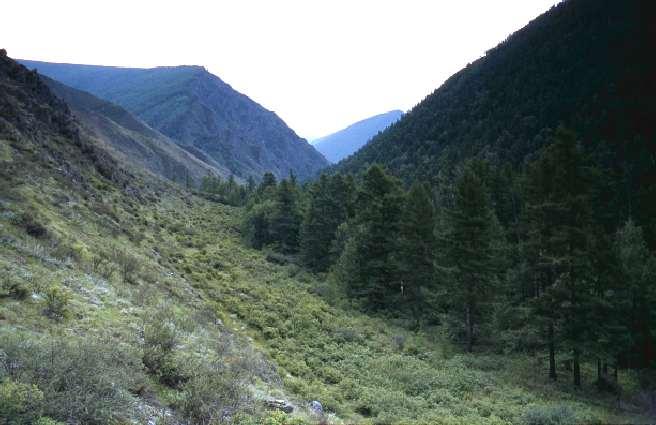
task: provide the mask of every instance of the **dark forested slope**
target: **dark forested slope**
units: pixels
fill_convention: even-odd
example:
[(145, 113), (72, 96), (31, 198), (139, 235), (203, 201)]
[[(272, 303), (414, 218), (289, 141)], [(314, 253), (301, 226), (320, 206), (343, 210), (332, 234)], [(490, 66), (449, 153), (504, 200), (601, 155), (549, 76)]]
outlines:
[(568, 0), (557, 5), (453, 76), (394, 125), (377, 137), (358, 153), (340, 164), (340, 169), (349, 171), (360, 170), (370, 163), (379, 162), (407, 180), (416, 177), (434, 177), (446, 166), (472, 156), (496, 157), (518, 163), (544, 145), (547, 138), (542, 135), (546, 128), (554, 128), (562, 123), (576, 130), (585, 141), (621, 142), (634, 139), (653, 140), (654, 94), (655, 81), (652, 54), (656, 38), (648, 17), (654, 14), (651, 2), (636, 0), (621, 1), (603, 0)]
[(122, 106), (154, 128), (173, 139), (184, 148), (202, 160), (219, 168), (226, 168), (238, 176), (245, 177), (250, 176), (258, 177), (269, 170), (278, 176), (287, 176), (291, 169), (300, 178), (312, 176), (328, 163), (308, 142), (297, 136), (274, 112), (267, 110), (199, 66), (160, 67), (151, 69), (137, 69), (99, 66), (22, 61), (28, 67), (72, 87), (89, 92), (99, 97)]
[(408, 182), (415, 179), (430, 180), (435, 184), (465, 159), (476, 157), (520, 167), (528, 160), (536, 157), (542, 148), (552, 140), (552, 130), (561, 125), (572, 129), (610, 178), (608, 211), (615, 215), (612, 227), (632, 216), (644, 225), (651, 245), (656, 244), (656, 150), (654, 118), (656, 114), (656, 82), (653, 55), (656, 39), (650, 17), (654, 16), (654, 3), (640, 0), (567, 0), (554, 7), (456, 74), (401, 119), (355, 154), (338, 165), (339, 170), (350, 172), (362, 170), (370, 163), (382, 163), (393, 173)]

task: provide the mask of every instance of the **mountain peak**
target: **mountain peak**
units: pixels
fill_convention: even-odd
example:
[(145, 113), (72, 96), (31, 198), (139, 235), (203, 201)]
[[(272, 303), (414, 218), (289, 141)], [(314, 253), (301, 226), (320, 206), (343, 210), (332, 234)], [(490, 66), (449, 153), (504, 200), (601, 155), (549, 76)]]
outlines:
[(145, 69), (23, 61), (28, 67), (74, 88), (86, 91), (100, 98), (119, 105), (174, 141), (184, 149), (213, 166), (227, 169), (238, 177), (259, 177), (269, 171), (280, 177), (287, 176), (291, 169), (301, 179), (311, 177), (328, 164), (323, 156), (292, 130), (275, 114), (238, 92), (202, 66), (193, 65), (167, 66)]

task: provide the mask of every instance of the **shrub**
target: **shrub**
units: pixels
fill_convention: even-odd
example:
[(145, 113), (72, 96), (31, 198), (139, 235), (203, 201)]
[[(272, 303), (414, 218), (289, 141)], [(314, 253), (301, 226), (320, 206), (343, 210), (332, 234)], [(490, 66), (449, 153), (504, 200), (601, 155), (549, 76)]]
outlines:
[(31, 385), (15, 382), (11, 380), (6, 380), (0, 384), (0, 418), (9, 418), (9, 424), (15, 425), (30, 424), (39, 416), (42, 409), (43, 394), (36, 385)]
[(289, 258), (283, 254), (274, 251), (270, 251), (266, 253), (265, 259), (270, 263), (278, 265), (285, 265), (289, 264)]
[(52, 419), (48, 417), (42, 417), (35, 421), (33, 425), (67, 425), (63, 422), (60, 422)]
[(38, 221), (36, 217), (32, 213), (28, 212), (23, 212), (14, 219), (14, 224), (24, 229), (28, 235), (40, 239), (45, 239), (48, 235), (48, 231), (46, 227)]
[(208, 367), (197, 366), (190, 378), (182, 387), (183, 395), (179, 408), (185, 417), (193, 423), (217, 423), (225, 421), (250, 405), (251, 400), (247, 380), (237, 371), (223, 363), (217, 362)]
[(27, 285), (23, 282), (17, 279), (11, 275), (9, 271), (4, 271), (0, 276), (0, 298), (5, 297), (11, 297), (17, 299), (23, 299), (27, 297), (30, 291)]
[(555, 406), (534, 406), (525, 411), (522, 417), (522, 422), (526, 425), (567, 425), (576, 423), (576, 415), (570, 407), (565, 405), (557, 405)]
[(289, 416), (281, 411), (277, 410), (272, 412), (261, 421), (257, 424), (268, 425), (302, 425), (306, 423), (302, 418), (294, 418)]
[(58, 285), (52, 285), (45, 291), (45, 313), (50, 317), (59, 320), (66, 318), (68, 315), (68, 307), (71, 297), (68, 290)]
[(135, 283), (135, 277), (137, 273), (140, 269), (140, 264), (138, 259), (134, 256), (130, 254), (127, 250), (118, 248), (115, 247), (112, 254), (113, 260), (117, 265), (122, 278), (124, 282), (129, 283)]
[[(136, 412), (134, 399), (130, 392), (143, 383), (142, 365), (138, 358), (131, 352), (110, 341), (103, 341), (91, 338), (37, 338), (28, 334), (19, 334), (0, 333), (0, 374), (30, 388), (37, 388), (42, 392), (41, 413), (38, 408), (35, 412), (56, 420), (93, 425), (111, 423), (134, 416)], [(39, 394), (35, 391), (29, 390), (34, 394)]]
[(151, 314), (144, 324), (143, 331), (144, 341), (143, 362), (150, 373), (156, 376), (162, 383), (171, 387), (176, 387), (182, 383), (185, 379), (184, 375), (180, 371), (176, 360), (174, 356), (174, 350), (178, 340), (178, 332), (173, 318), (175, 313), (169, 308), (164, 306), (157, 310), (156, 314)]

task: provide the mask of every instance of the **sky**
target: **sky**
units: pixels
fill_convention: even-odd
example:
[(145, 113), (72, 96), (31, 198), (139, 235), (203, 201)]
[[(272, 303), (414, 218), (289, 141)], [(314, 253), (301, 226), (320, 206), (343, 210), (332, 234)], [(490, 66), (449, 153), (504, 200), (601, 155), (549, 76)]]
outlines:
[(301, 136), (311, 139), (337, 131), (358, 120), (394, 109), (409, 110), (452, 75), (559, 1), (551, 0), (207, 0), (1, 0), (0, 48), (6, 48), (10, 57), (46, 61), (136, 67), (191, 64), (203, 66), (236, 89), (276, 113)]

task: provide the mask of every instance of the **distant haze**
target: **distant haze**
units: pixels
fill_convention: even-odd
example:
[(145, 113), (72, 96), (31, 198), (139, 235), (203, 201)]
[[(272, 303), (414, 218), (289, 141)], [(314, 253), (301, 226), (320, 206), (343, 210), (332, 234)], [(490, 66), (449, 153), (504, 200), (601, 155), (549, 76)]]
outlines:
[(99, 1), (6, 0), (2, 2), (1, 48), (6, 48), (10, 57), (48, 61), (141, 67), (187, 64), (201, 65), (282, 118), (300, 135), (312, 139), (335, 131), (364, 117), (395, 108), (410, 109), (451, 75), (557, 2), (553, 0), (464, 0), (456, 2), (413, 0), (402, 1), (348, 0), (305, 1), (301, 0), (188, 1)]
[(395, 110), (364, 119), (353, 124), (335, 133), (313, 140), (313, 144), (318, 151), (331, 163), (336, 163), (357, 151), (363, 146), (374, 136), (402, 117), (404, 111), (396, 110)]

